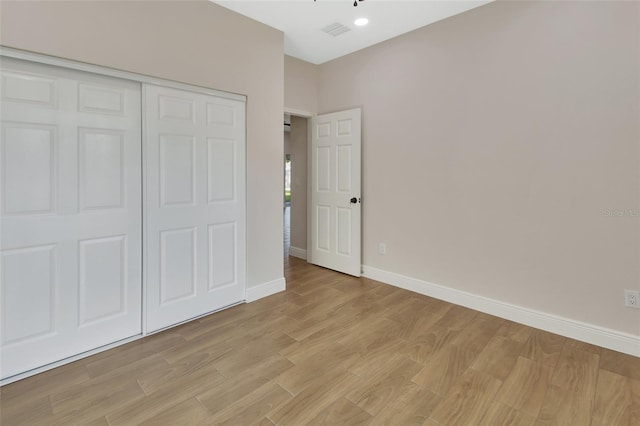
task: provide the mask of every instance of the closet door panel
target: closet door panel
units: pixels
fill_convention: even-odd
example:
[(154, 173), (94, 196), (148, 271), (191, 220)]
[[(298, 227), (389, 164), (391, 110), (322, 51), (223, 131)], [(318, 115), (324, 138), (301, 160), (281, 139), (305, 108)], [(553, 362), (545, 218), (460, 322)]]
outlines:
[(146, 170), (146, 227), (147, 331), (155, 331), (219, 309), (245, 299), (245, 102), (224, 99), (213, 96), (149, 85), (144, 86), (146, 122), (145, 134)]
[(0, 178), (1, 273), (0, 292), (0, 377), (5, 378), (141, 333), (141, 144), (140, 85), (132, 82), (18, 60), (2, 58), (2, 104)]

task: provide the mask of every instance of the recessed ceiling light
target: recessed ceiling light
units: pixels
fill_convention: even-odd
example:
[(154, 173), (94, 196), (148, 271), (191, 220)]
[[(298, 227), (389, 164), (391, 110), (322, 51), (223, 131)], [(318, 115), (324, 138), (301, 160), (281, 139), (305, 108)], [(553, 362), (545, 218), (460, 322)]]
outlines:
[(367, 25), (369, 21), (368, 20), (367, 18), (359, 18), (355, 20), (354, 23), (357, 26), (362, 26)]

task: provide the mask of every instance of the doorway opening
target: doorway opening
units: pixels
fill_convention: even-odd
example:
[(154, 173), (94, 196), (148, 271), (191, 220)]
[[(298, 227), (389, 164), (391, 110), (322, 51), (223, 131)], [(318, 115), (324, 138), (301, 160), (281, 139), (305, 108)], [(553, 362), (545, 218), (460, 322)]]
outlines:
[[(288, 259), (290, 252), (291, 238), (291, 195), (292, 197), (291, 188), (291, 154), (285, 154), (285, 158), (284, 165), (285, 163), (284, 176), (284, 256), (285, 260)], [(287, 141), (285, 137), (285, 146), (287, 145)]]
[[(319, 115), (292, 112), (290, 115), (285, 113), (284, 152), (283, 170), (285, 179), (285, 187), (290, 189), (290, 199), (287, 195), (287, 189), (283, 190), (284, 255), (286, 264), (290, 257), (296, 257), (324, 267), (357, 276), (361, 276), (361, 108)], [(316, 164), (311, 175), (311, 164)]]
[(308, 137), (307, 128), (307, 117), (285, 114), (283, 161), (284, 168), (283, 173), (284, 180), (283, 191), (284, 257), (285, 263), (288, 262), (289, 256), (306, 259), (307, 247), (307, 165), (308, 161), (307, 154)]

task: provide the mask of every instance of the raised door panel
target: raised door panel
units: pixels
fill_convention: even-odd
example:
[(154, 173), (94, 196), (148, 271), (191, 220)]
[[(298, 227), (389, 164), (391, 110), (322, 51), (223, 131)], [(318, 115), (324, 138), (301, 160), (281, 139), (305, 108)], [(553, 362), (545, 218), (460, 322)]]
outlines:
[(56, 164), (56, 141), (57, 129), (55, 125), (42, 125), (26, 123), (8, 123), (4, 122), (2, 128), (2, 161), (3, 177), (2, 181), (3, 199), (3, 214), (24, 214), (51, 213), (55, 210)]
[(317, 222), (316, 231), (315, 246), (319, 251), (330, 252), (331, 242), (331, 206), (318, 204), (316, 207), (316, 224)]
[(121, 235), (112, 237), (85, 240), (79, 242), (79, 326), (86, 326), (94, 322), (112, 317), (127, 314), (127, 296), (126, 292), (127, 284), (126, 264), (127, 236)]
[(231, 105), (219, 104), (221, 103), (206, 102), (206, 116), (207, 124), (222, 125), (220, 126), (234, 127), (236, 120), (235, 108)]
[(235, 178), (236, 172), (235, 168), (236, 160), (235, 148), (236, 142), (231, 139), (207, 138), (208, 146), (208, 162), (207, 166), (208, 174), (208, 202), (211, 203), (229, 201), (234, 201), (236, 192), (235, 183)]
[(352, 242), (352, 229), (351, 229), (353, 220), (352, 215), (352, 209), (349, 207), (336, 207), (336, 217), (335, 221), (336, 225), (336, 254), (343, 256), (351, 256), (352, 254), (351, 246)]
[(188, 228), (179, 230), (161, 231), (160, 236), (160, 262), (161, 266), (160, 283), (160, 304), (163, 305), (169, 304), (179, 300), (196, 296), (196, 258), (197, 254), (195, 228)]
[(195, 117), (194, 113), (195, 109), (195, 101), (187, 97), (159, 95), (157, 99), (158, 112), (157, 116), (159, 121), (181, 121), (191, 123), (195, 123)]
[(126, 96), (125, 92), (117, 88), (108, 87), (83, 83), (80, 83), (78, 87), (79, 95), (79, 111), (89, 113), (113, 115), (124, 116), (126, 113), (125, 109), (126, 103)]
[(182, 204), (193, 204), (195, 201), (195, 174), (196, 170), (195, 165), (195, 137), (187, 135), (179, 135), (161, 134), (159, 137), (159, 159), (160, 189), (160, 204), (162, 207)]
[(237, 282), (237, 241), (236, 222), (211, 225), (208, 228), (208, 255), (209, 275), (208, 290), (212, 291), (218, 288), (235, 285)]
[(330, 170), (331, 162), (330, 160), (331, 156), (331, 150), (329, 146), (318, 146), (316, 150), (315, 173), (316, 171), (316, 191), (326, 193), (330, 191), (331, 185), (331, 174)]
[(4, 101), (24, 103), (44, 107), (55, 108), (57, 101), (57, 90), (56, 79), (48, 76), (33, 74), (26, 72), (12, 72), (7, 70), (2, 73), (2, 100)]
[(336, 148), (336, 169), (337, 175), (335, 180), (337, 185), (336, 190), (337, 192), (349, 195), (353, 192), (352, 185), (352, 175), (351, 171), (352, 157), (352, 147), (349, 145), (338, 145)]
[(125, 132), (118, 130), (109, 130), (81, 128), (79, 132), (79, 190), (80, 200), (79, 204), (81, 209), (93, 209), (120, 208), (124, 207), (125, 196)]
[(1, 342), (3, 346), (22, 344), (55, 333), (56, 329), (56, 294), (58, 293), (56, 267), (56, 245), (46, 245), (12, 250), (2, 250), (2, 267), (3, 283), (1, 295), (2, 299), (2, 331)]

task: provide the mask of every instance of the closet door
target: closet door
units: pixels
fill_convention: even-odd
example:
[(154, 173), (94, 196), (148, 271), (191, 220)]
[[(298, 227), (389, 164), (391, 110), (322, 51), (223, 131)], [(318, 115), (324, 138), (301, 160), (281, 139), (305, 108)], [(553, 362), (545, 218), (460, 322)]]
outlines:
[(141, 333), (141, 146), (140, 85), (132, 82), (6, 58), (2, 58), (0, 186), (1, 237), (0, 242), (1, 263), (0, 284), (1, 333), (0, 375), (4, 378)]
[(150, 85), (145, 85), (146, 213), (146, 235), (147, 331), (151, 332), (204, 314), (244, 300), (245, 294), (245, 102)]

